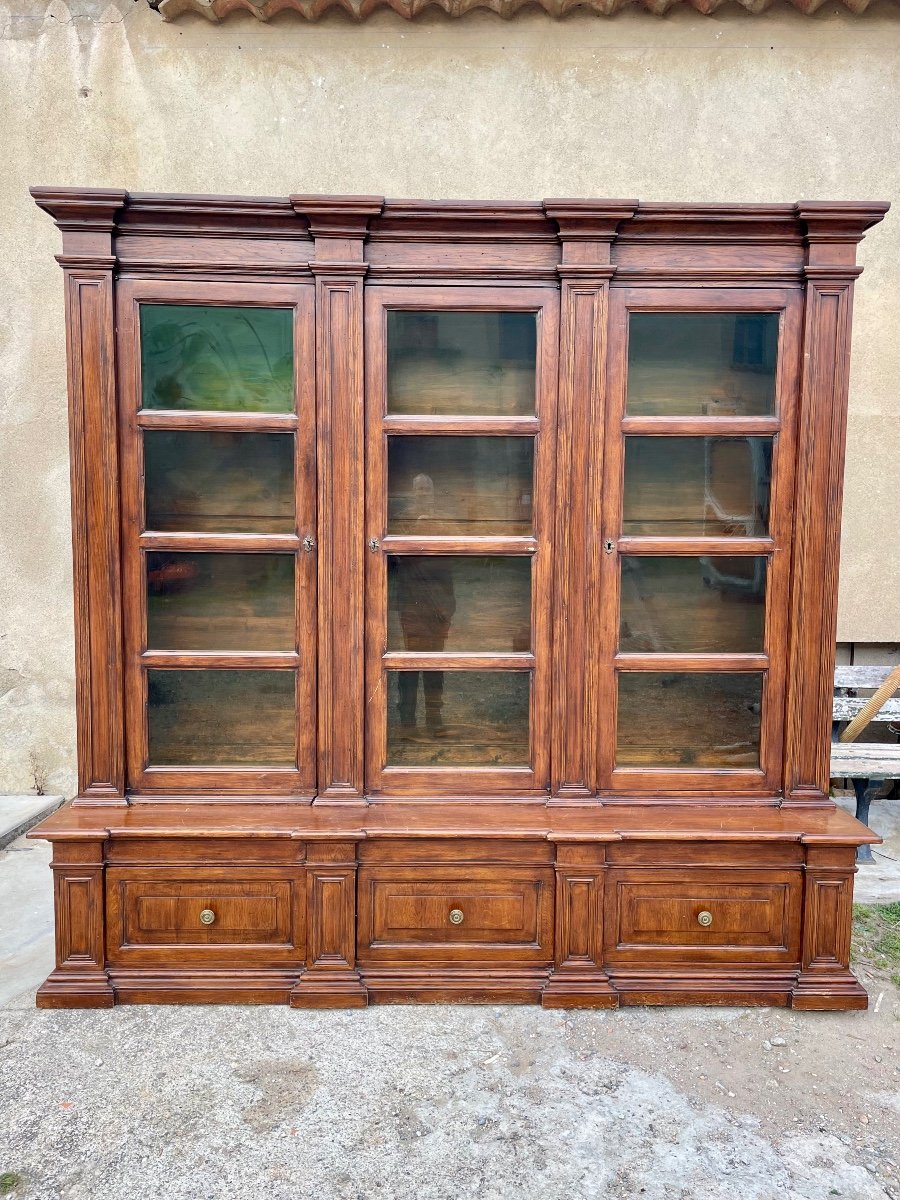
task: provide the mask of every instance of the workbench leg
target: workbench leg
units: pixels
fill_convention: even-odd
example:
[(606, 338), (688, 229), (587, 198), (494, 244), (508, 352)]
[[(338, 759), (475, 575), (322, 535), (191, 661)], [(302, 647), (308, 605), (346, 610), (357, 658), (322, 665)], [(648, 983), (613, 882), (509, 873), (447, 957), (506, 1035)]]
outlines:
[[(856, 817), (862, 823), (868, 825), (870, 803), (880, 785), (878, 780), (870, 788), (870, 780), (866, 778), (853, 778), (852, 782), (856, 796)], [(867, 844), (858, 847), (856, 862), (861, 863), (874, 864), (874, 859), (871, 846)]]

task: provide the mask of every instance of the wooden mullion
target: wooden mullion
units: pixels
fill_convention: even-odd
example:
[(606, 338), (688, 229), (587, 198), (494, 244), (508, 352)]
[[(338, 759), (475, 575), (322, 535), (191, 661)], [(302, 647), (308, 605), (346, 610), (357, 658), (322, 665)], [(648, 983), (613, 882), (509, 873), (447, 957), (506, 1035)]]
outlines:
[(778, 433), (782, 425), (778, 416), (720, 416), (712, 417), (704, 416), (624, 416), (621, 425), (622, 433), (626, 435), (663, 436), (732, 436), (771, 435)]
[(473, 652), (469, 653), (389, 651), (383, 655), (382, 661), (385, 669), (438, 671), (451, 670), (526, 671), (534, 669), (535, 655), (528, 653)]
[(541, 422), (537, 416), (431, 416), (386, 415), (383, 419), (383, 430), (386, 435), (457, 435), (466, 436), (495, 435), (532, 436), (540, 432)]
[(614, 666), (617, 671), (647, 672), (652, 671), (677, 672), (754, 672), (768, 670), (769, 658), (764, 654), (732, 653), (638, 653), (620, 652), (615, 655)]
[(537, 539), (529, 536), (455, 536), (416, 537), (404, 535), (387, 535), (381, 544), (384, 554), (424, 555), (470, 555), (474, 556), (493, 555), (527, 556), (535, 554), (538, 547)]
[(698, 537), (627, 535), (616, 539), (616, 548), (620, 554), (637, 555), (652, 555), (691, 556), (716, 555), (733, 557), (771, 555), (777, 547), (772, 537)]
[(178, 651), (144, 650), (138, 658), (144, 668), (182, 669), (296, 669), (301, 663), (300, 655), (294, 652), (240, 651), (226, 652), (204, 651)]
[(146, 429), (265, 432), (294, 432), (298, 426), (298, 419), (295, 413), (274, 413), (199, 411), (187, 410), (155, 410), (141, 409), (136, 415), (137, 428)]
[(301, 546), (300, 538), (292, 534), (232, 534), (189, 532), (161, 532), (149, 531), (139, 535), (137, 542), (141, 550), (212, 552), (272, 552), (295, 553)]

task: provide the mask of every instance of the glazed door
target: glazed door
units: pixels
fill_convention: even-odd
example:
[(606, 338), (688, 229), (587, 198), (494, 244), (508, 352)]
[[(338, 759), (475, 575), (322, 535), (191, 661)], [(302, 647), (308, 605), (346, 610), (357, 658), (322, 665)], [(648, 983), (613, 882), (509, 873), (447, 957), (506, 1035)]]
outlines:
[(132, 792), (259, 795), (310, 798), (315, 791), (315, 430), (313, 294), (312, 287), (122, 280), (118, 292), (125, 611), (127, 756), (129, 785)]
[(551, 288), (372, 287), (367, 289), (366, 326), (367, 388), (367, 731), (367, 791), (389, 795), (545, 795), (549, 777), (550, 532), (552, 523), (558, 296)]
[(792, 523), (793, 449), (802, 295), (788, 290), (611, 289), (610, 353), (601, 556), (600, 747), (602, 789), (612, 793), (778, 795), (783, 747), (783, 714)]

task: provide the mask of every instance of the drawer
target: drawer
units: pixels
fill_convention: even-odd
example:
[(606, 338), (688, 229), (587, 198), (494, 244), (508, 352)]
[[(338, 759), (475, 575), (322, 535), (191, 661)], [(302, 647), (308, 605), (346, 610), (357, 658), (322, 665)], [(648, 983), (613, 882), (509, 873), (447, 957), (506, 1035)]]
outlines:
[(476, 867), (442, 869), (433, 865), (426, 867), (361, 867), (359, 874), (359, 958), (364, 961), (443, 960), (549, 962), (552, 957), (553, 896), (554, 874), (550, 868)]
[(302, 958), (304, 939), (304, 903), (303, 872), (251, 867), (244, 870), (208, 871), (200, 878), (190, 869), (109, 868), (107, 875), (107, 952), (110, 962), (170, 962), (174, 951), (177, 958), (214, 964), (221, 955), (223, 961), (273, 963)]
[(700, 869), (689, 872), (614, 869), (609, 872), (605, 907), (606, 957), (610, 962), (669, 961), (734, 961), (744, 958), (753, 962), (795, 962), (799, 960), (801, 880), (800, 871), (760, 871), (708, 872)]

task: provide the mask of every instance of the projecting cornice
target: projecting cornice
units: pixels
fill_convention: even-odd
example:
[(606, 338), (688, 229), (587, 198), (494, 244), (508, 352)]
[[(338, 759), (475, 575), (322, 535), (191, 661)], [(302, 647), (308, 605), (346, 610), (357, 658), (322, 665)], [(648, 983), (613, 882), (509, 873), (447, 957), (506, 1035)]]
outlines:
[[(427, 9), (436, 8), (451, 17), (461, 17), (476, 9), (488, 10), (505, 19), (513, 18), (520, 9), (531, 7), (536, 3), (551, 17), (559, 18), (577, 9), (584, 9), (598, 16), (612, 16), (629, 7), (641, 7), (653, 15), (662, 16), (679, 5), (688, 5), (701, 15), (710, 15), (734, 2), (753, 15), (761, 14), (771, 7), (791, 6), (805, 15), (811, 15), (831, 0), (147, 0), (169, 22), (189, 11), (216, 23), (238, 10), (244, 10), (264, 22), (284, 11), (292, 11), (307, 20), (314, 21), (333, 11), (339, 11), (354, 20), (362, 21), (379, 9), (390, 9), (405, 19), (412, 19)], [(864, 12), (874, 0), (843, 0), (844, 7), (855, 15)]]

